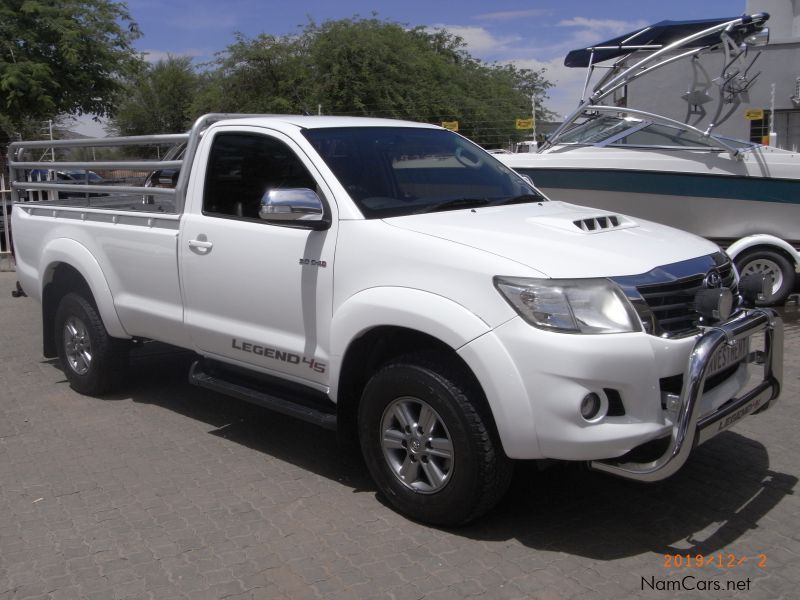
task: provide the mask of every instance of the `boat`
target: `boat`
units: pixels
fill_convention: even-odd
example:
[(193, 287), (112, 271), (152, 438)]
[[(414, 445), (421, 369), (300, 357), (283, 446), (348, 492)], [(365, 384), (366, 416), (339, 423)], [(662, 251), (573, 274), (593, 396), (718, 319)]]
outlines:
[[(527, 177), (551, 199), (592, 206), (674, 226), (713, 240), (728, 252), (741, 275), (763, 272), (772, 282), (760, 303), (770, 305), (781, 303), (794, 289), (800, 257), (800, 153), (715, 135), (713, 124), (705, 129), (646, 111), (613, 104), (621, 89), (634, 80), (672, 62), (720, 49), (725, 64), (718, 82), (720, 101), (712, 122), (722, 123), (724, 109), (730, 115), (757, 76), (748, 74), (756, 56), (748, 66), (736, 65), (745, 59), (744, 45), (761, 45), (768, 39), (766, 12), (734, 18), (693, 21), (665, 21), (596, 45), (568, 53), (565, 65), (589, 68), (583, 98), (577, 108), (535, 152), (498, 155), (497, 159)], [(612, 61), (590, 94), (586, 93), (593, 69)]]

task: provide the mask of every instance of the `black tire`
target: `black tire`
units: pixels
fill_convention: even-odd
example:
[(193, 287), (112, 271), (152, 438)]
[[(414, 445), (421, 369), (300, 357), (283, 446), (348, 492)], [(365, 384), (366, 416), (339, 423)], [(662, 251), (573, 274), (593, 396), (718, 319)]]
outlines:
[(70, 385), (74, 390), (85, 395), (96, 396), (111, 392), (121, 381), (127, 365), (129, 343), (125, 340), (111, 337), (106, 330), (94, 305), (78, 293), (68, 293), (61, 299), (55, 315), (55, 337), (60, 363)]
[[(366, 464), (380, 492), (401, 513), (415, 520), (435, 525), (452, 526), (465, 524), (490, 510), (505, 494), (512, 476), (513, 464), (503, 452), (487, 411), (481, 391), (455, 362), (429, 355), (417, 354), (400, 358), (388, 364), (374, 374), (365, 387), (359, 408), (359, 439)], [(401, 413), (408, 415), (413, 427), (422, 425), (424, 420), (431, 424), (427, 432), (410, 433), (394, 415)], [(415, 474), (405, 479), (400, 474), (406, 464), (412, 467), (417, 463)], [(445, 439), (449, 439), (453, 459), (443, 458), (440, 454), (449, 452)], [(425, 405), (434, 412), (421, 414)], [(384, 447), (390, 438), (392, 449)], [(415, 414), (415, 406), (421, 411)]]
[(771, 293), (763, 301), (756, 303), (760, 306), (772, 306), (784, 303), (790, 293), (794, 290), (795, 282), (795, 267), (786, 257), (778, 252), (765, 249), (758, 249), (741, 254), (734, 260), (741, 276), (756, 273), (770, 274), (774, 276), (775, 284)]

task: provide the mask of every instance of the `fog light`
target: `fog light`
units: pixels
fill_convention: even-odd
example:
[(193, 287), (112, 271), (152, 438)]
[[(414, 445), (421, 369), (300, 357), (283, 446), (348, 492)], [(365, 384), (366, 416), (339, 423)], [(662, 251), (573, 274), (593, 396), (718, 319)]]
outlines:
[(766, 296), (770, 293), (773, 283), (772, 275), (761, 274), (754, 273), (741, 277), (739, 284), (739, 290), (746, 307), (753, 308), (758, 301), (763, 301)]
[(582, 400), (580, 406), (580, 412), (582, 417), (587, 420), (591, 420), (597, 416), (601, 407), (601, 399), (596, 393), (588, 393)]
[(714, 321), (724, 321), (729, 317), (732, 311), (733, 303), (733, 296), (730, 290), (726, 288), (718, 288), (714, 289), (700, 289), (695, 296), (695, 309), (705, 320)]

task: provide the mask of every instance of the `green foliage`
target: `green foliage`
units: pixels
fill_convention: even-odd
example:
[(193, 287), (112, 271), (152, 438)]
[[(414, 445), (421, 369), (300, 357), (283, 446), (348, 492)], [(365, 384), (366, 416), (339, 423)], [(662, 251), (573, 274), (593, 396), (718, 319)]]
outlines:
[(0, 126), (8, 133), (24, 128), (26, 122), (51, 118), (62, 113), (78, 115), (85, 113), (108, 114), (119, 85), (120, 76), (133, 72), (141, 61), (131, 44), (140, 35), (137, 26), (131, 19), (124, 4), (106, 0), (0, 0)]
[(191, 104), (197, 92), (200, 79), (193, 69), (191, 58), (168, 56), (166, 60), (161, 60), (153, 65), (148, 65), (125, 85), (113, 117), (112, 128), (117, 135), (141, 135), (153, 133), (178, 133), (186, 131), (191, 125), (193, 118)]
[(532, 95), (537, 98), (537, 119), (547, 118), (551, 114), (542, 107), (549, 84), (541, 72), (482, 62), (469, 55), (462, 39), (442, 30), (434, 31), (371, 18), (355, 18), (306, 24), (296, 35), (278, 36), (263, 34), (251, 39), (241, 35), (198, 75), (187, 57), (170, 57), (153, 65), (145, 65), (130, 45), (139, 34), (124, 5), (110, 0), (0, 0), (0, 130), (19, 132), (57, 114), (82, 114), (113, 115), (112, 128), (118, 134), (129, 135), (185, 131), (196, 116), (208, 112), (283, 113), (315, 113), (320, 105), (324, 114), (389, 117), (436, 123), (458, 120), (460, 132), (486, 146), (498, 146), (530, 136), (530, 131), (515, 130), (515, 119), (530, 117)]
[(319, 105), (325, 114), (390, 117), (437, 123), (458, 120), (460, 132), (484, 145), (501, 145), (530, 136), (530, 131), (515, 130), (515, 119), (530, 116), (532, 94), (537, 98), (537, 119), (547, 118), (550, 113), (541, 107), (547, 90), (551, 85), (540, 72), (516, 68), (508, 65), (487, 64), (471, 57), (466, 50), (463, 40), (445, 31), (430, 31), (420, 27), (413, 28), (372, 18), (329, 21), (319, 24), (311, 22), (296, 36), (275, 36), (263, 34), (253, 39), (238, 35), (235, 43), (221, 53), (204, 79), (201, 91), (194, 103), (194, 112), (316, 113)]
[(287, 36), (281, 37), (263, 34), (252, 40), (245, 39), (241, 34), (237, 34), (236, 41), (216, 63), (217, 69), (206, 74), (202, 92), (194, 104), (196, 114), (212, 112), (273, 113), (298, 113), (307, 109), (310, 75), (310, 58), (303, 44), (304, 40)]

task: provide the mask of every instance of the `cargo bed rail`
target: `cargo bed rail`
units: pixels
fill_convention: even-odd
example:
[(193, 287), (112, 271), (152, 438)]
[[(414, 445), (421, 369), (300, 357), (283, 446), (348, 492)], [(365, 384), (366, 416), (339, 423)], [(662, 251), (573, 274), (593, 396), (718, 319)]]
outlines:
[[(11, 177), (10, 186), (13, 202), (45, 202), (49, 205), (93, 207), (93, 198), (105, 197), (98, 209), (147, 211), (150, 204), (153, 212), (182, 213), (185, 203), (185, 192), (194, 156), (202, 134), (212, 124), (221, 120), (253, 117), (262, 115), (213, 113), (198, 118), (188, 133), (79, 139), (19, 141), (9, 145), (9, 170)], [(149, 147), (163, 147), (176, 148), (182, 145), (186, 147), (179, 155), (163, 159), (131, 159), (126, 157), (134, 148), (144, 152)], [(127, 172), (129, 177), (96, 184), (90, 182), (90, 174), (96, 171), (111, 173)], [(159, 183), (152, 175), (164, 171), (170, 171), (178, 177), (166, 187), (159, 187)], [(112, 158), (103, 157), (91, 160), (79, 160), (75, 157), (90, 152), (95, 156), (97, 148), (103, 150), (102, 154), (111, 154)], [(53, 177), (66, 177), (70, 173), (75, 176), (71, 182), (59, 182)], [(45, 151), (37, 160), (28, 156), (38, 150)], [(109, 202), (109, 196), (118, 197), (120, 202)], [(156, 197), (166, 199), (163, 203), (155, 201)], [(138, 183), (131, 185), (129, 179), (134, 179)], [(43, 160), (48, 153), (52, 160)], [(119, 158), (114, 158), (115, 149)]]

